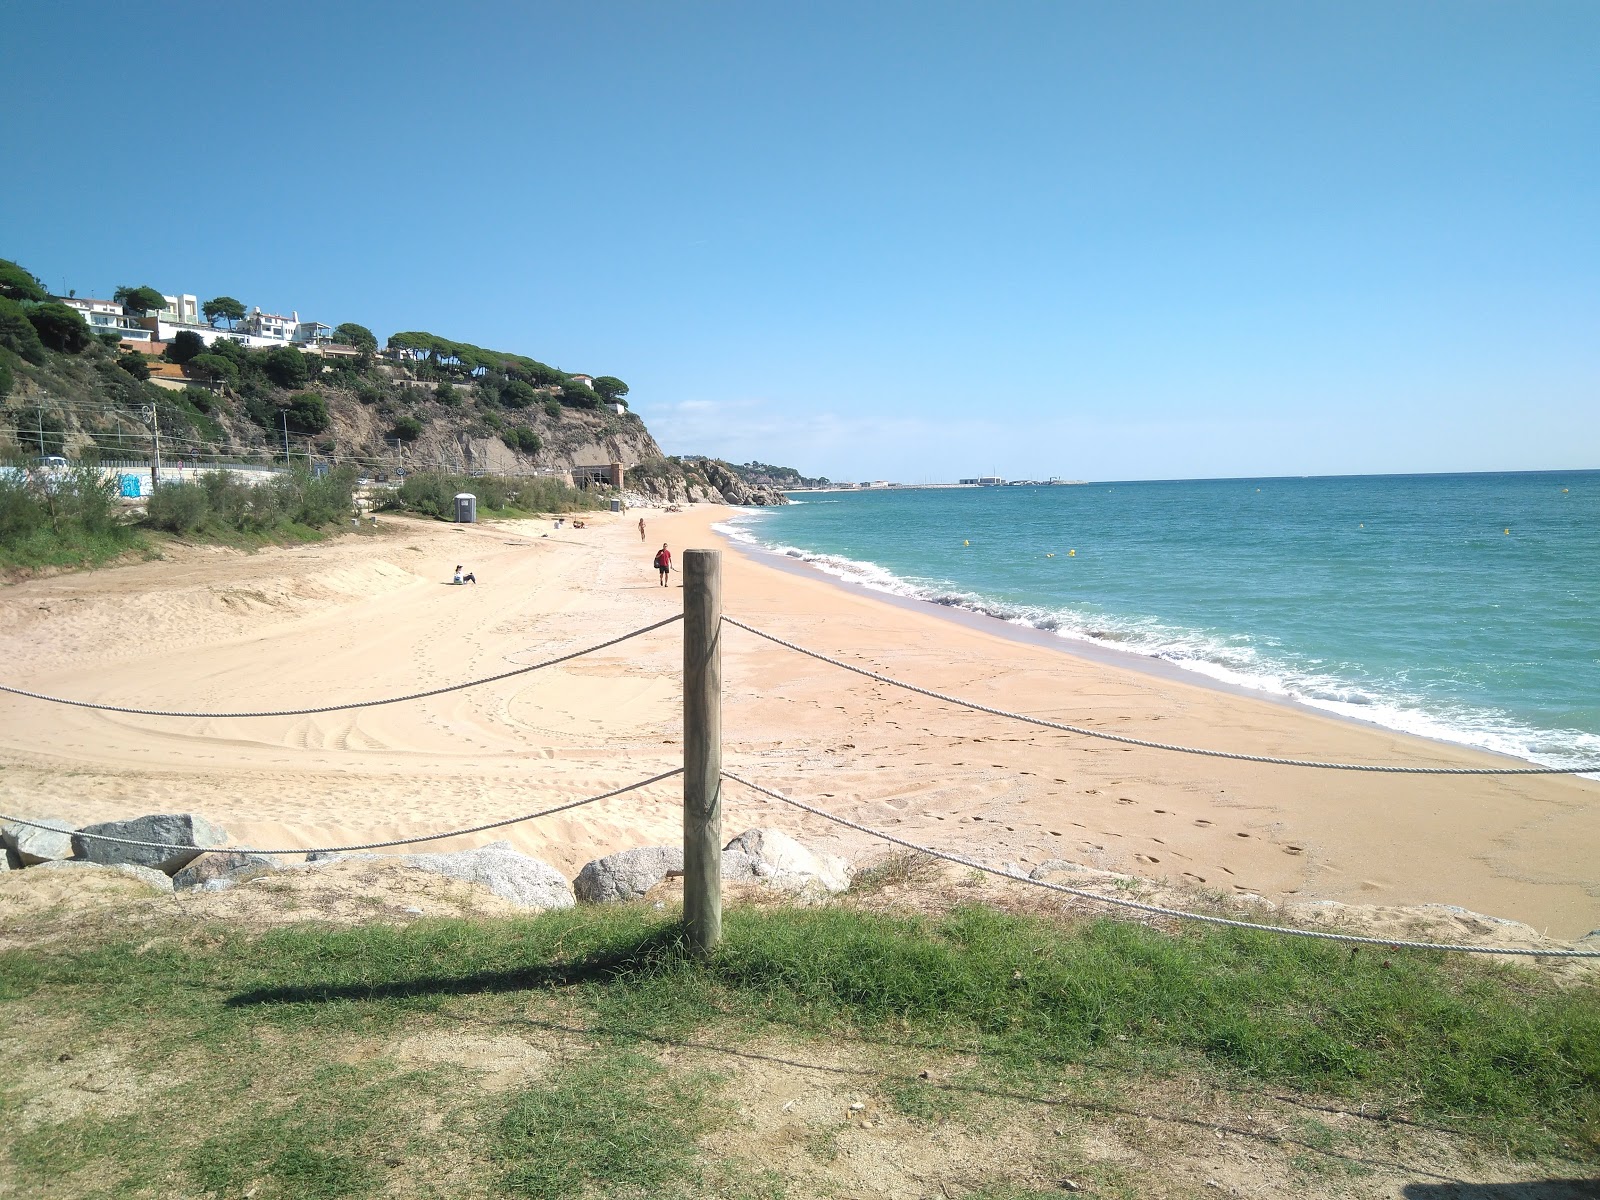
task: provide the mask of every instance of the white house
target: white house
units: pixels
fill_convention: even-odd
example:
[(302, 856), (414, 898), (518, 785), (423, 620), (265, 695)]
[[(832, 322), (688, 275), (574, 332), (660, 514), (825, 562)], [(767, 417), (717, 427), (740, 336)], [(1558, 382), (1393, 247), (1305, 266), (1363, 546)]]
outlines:
[(136, 319), (126, 315), (121, 304), (111, 301), (70, 297), (59, 300), (62, 304), (80, 313), (94, 333), (118, 333), (124, 341), (149, 343), (152, 331), (137, 323)]

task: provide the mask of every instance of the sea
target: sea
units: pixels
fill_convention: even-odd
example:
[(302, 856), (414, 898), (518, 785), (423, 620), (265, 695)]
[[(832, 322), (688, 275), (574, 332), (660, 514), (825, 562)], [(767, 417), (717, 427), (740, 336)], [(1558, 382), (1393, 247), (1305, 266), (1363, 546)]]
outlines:
[(849, 586), (972, 611), (1059, 637), (1171, 663), (1200, 677), (1408, 733), (1490, 750), (1552, 767), (1600, 763), (1600, 471), (1203, 480), (795, 493), (787, 506), (738, 512), (721, 530), (750, 550), (797, 559)]

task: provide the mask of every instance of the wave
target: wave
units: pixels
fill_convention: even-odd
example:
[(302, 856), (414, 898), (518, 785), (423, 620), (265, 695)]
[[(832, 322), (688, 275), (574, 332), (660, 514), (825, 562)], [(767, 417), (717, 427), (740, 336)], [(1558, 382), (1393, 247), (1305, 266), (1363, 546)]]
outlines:
[(763, 540), (752, 526), (771, 510), (748, 509), (712, 527), (737, 544), (764, 553), (796, 560), (840, 581), (890, 595), (971, 612), (1013, 625), (1140, 657), (1157, 659), (1229, 687), (1254, 691), (1399, 732), (1516, 757), (1539, 765), (1565, 767), (1600, 762), (1600, 736), (1577, 729), (1538, 729), (1494, 708), (1428, 699), (1378, 681), (1355, 681), (1263, 652), (1245, 640), (1169, 625), (1153, 618), (1121, 616), (1070, 608), (1048, 608), (1012, 603), (946, 585), (906, 578), (876, 563)]

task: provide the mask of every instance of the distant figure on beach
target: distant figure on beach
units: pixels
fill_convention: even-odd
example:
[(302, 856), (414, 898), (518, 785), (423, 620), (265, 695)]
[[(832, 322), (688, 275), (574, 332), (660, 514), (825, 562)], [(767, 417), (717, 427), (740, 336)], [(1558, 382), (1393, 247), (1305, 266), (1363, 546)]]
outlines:
[(668, 577), (671, 570), (671, 554), (665, 542), (654, 557), (653, 564), (659, 573), (660, 586), (668, 587)]
[(639, 520), (638, 525), (641, 541), (642, 542), (646, 540), (646, 524), (644, 519), (642, 516)]
[(453, 583), (457, 585), (465, 583), (471, 583), (475, 586), (476, 582), (475, 573), (471, 572), (464, 572), (463, 565), (457, 564), (454, 571)]
[(554, 528), (559, 531), (563, 526), (563, 519), (559, 518), (554, 520)]

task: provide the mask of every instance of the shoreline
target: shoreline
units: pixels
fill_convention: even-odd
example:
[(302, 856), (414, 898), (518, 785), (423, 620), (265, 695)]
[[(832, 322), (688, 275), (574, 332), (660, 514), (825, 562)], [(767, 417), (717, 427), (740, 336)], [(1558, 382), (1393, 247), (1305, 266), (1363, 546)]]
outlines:
[[(1142, 749), (986, 716), (845, 673), (730, 628), (724, 642), (724, 756), (729, 769), (829, 812), (928, 846), (1029, 869), (1064, 860), (1212, 895), (1379, 906), (1457, 905), (1575, 939), (1600, 924), (1600, 785), (1568, 777), (1406, 777), (1297, 769)], [(736, 510), (701, 504), (678, 514), (636, 509), (557, 535), (548, 520), (494, 521), (471, 527), (393, 516), (374, 535), (250, 553), (200, 548), (160, 560), (0, 587), (6, 682), (73, 699), (190, 711), (291, 708), (405, 694), (576, 651), (681, 611), (681, 590), (659, 588), (649, 560), (659, 544), (741, 549), (711, 528)], [(237, 844), (304, 847), (396, 838), (479, 824), (610, 790), (681, 764), (681, 638), (670, 628), (532, 674), (415, 703), (291, 718), (153, 720), (0, 697), (0, 811), (86, 823), (153, 812), (197, 811), (223, 825)], [(1112, 650), (1093, 656), (1044, 632), (848, 586), (802, 564), (744, 553), (723, 554), (725, 612), (801, 645), (977, 703), (1160, 742), (1332, 761), (1481, 765), (1505, 760), (1244, 691)], [(428, 844), (441, 852), (504, 839), (568, 872), (607, 852), (681, 840), (681, 784), (671, 779), (635, 793), (501, 831)], [(861, 865), (889, 851), (884, 844), (733, 787), (725, 789), (724, 835), (770, 825)], [(477, 587), (447, 586), (455, 562), (476, 570)]]
[[(1169, 682), (1179, 683), (1293, 709), (1297, 712), (1362, 728), (1412, 738), (1457, 751), (1467, 751), (1509, 763), (1535, 767), (1548, 765), (1507, 752), (1400, 729), (1343, 712), (1330, 711), (1288, 695), (1277, 694), (1190, 670), (1153, 654), (1106, 645), (1091, 639), (1067, 638), (1050, 631), (1018, 623), (958, 605), (945, 605), (913, 596), (898, 595), (833, 575), (804, 560), (755, 543), (743, 542), (720, 529), (712, 529), (728, 548), (759, 564), (811, 579), (900, 608), (958, 624), (975, 631), (1064, 654), (1104, 667), (1138, 671)], [(1596, 772), (1573, 773), (1574, 778), (1596, 778)]]

